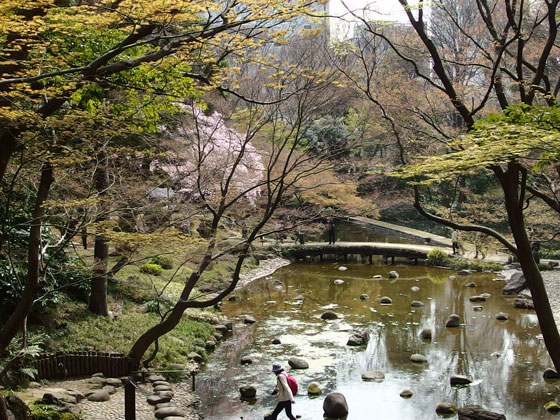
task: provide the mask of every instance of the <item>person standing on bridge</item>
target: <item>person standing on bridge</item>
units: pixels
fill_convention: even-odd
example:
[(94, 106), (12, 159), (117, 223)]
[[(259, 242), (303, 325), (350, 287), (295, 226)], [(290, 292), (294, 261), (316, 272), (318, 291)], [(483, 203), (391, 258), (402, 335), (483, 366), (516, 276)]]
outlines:
[(332, 219), (332, 218), (328, 220), (327, 231), (328, 229), (328, 238), (329, 244), (335, 244), (336, 236), (336, 227), (334, 219)]

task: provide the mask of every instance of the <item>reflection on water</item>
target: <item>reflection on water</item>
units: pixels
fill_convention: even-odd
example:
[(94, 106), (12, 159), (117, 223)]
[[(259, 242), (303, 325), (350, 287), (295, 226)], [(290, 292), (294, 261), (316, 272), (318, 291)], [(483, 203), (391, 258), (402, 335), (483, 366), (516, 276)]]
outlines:
[[(534, 312), (513, 309), (513, 298), (501, 295), (502, 283), (494, 283), (492, 274), (478, 274), (449, 281), (450, 271), (407, 266), (397, 266), (399, 280), (387, 280), (386, 273), (395, 267), (348, 264), (348, 271), (339, 271), (337, 263), (323, 264), (297, 263), (281, 269), (270, 277), (256, 281), (237, 293), (241, 299), (236, 302), (224, 302), (223, 314), (235, 320), (234, 337), (227, 340), (214, 352), (205, 370), (198, 376), (197, 391), (201, 399), (201, 408), (206, 420), (260, 419), (276, 405), (276, 397), (268, 395), (276, 383), (270, 367), (276, 360), (286, 366), (291, 356), (303, 357), (310, 363), (310, 369), (291, 372), (300, 382), (300, 393), (296, 398), (295, 413), (309, 419), (321, 419), (323, 396), (332, 391), (343, 392), (349, 404), (349, 420), (372, 419), (372, 411), (382, 413), (381, 419), (436, 419), (435, 408), (438, 402), (447, 401), (458, 405), (477, 404), (491, 410), (505, 413), (508, 419), (531, 420), (551, 417), (542, 406), (560, 393), (560, 383), (544, 383), (542, 371), (551, 365), (542, 340), (535, 338), (540, 332)], [(357, 328), (366, 329), (372, 336), (367, 348), (351, 348), (345, 345), (350, 332)], [(451, 374), (468, 375), (476, 381), (472, 386), (457, 389), (448, 385)], [(253, 384), (257, 389), (257, 401), (251, 404), (240, 400), (238, 387)], [(362, 382), (360, 374), (369, 370), (382, 370), (387, 377), (382, 383)], [(325, 393), (313, 400), (306, 395), (307, 384), (318, 382)], [(445, 328), (445, 322), (450, 313), (457, 313), (465, 325), (454, 329)], [(412, 353), (423, 353), (429, 361), (426, 365), (413, 365), (409, 359)], [(324, 321), (319, 317), (327, 309), (333, 309), (340, 317), (337, 321)], [(417, 334), (424, 328), (431, 328), (434, 334), (431, 343), (420, 339)], [(490, 292), (488, 302), (470, 303), (468, 297)], [(246, 314), (253, 314), (258, 322), (254, 325), (244, 325), (241, 318)], [(391, 296), (393, 305), (383, 306), (376, 301), (381, 296)], [(238, 360), (245, 355), (252, 356), (253, 364), (243, 367)], [(509, 321), (496, 321), (495, 314), (502, 311), (510, 314)], [(398, 395), (405, 389), (411, 389), (415, 395), (407, 401)], [(409, 303), (415, 299), (424, 302), (424, 307), (412, 308)], [(371, 299), (362, 302), (359, 297), (365, 292)], [(282, 345), (272, 345), (273, 338), (280, 338)], [(473, 311), (475, 305), (483, 306), (483, 312)], [(334, 279), (343, 279), (345, 284), (335, 285)], [(464, 287), (474, 280), (476, 288)], [(385, 276), (380, 280), (371, 278), (377, 274)], [(302, 301), (294, 300), (299, 295), (304, 296)]]

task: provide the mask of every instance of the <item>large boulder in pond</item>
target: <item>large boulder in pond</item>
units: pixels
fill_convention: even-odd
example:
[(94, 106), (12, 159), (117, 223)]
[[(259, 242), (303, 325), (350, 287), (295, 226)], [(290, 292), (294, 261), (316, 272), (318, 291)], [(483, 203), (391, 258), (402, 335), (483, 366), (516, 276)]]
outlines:
[(461, 420), (506, 420), (505, 415), (498, 413), (492, 412), (484, 409), (477, 405), (467, 405), (467, 406), (460, 408), (458, 414), (458, 419)]
[(242, 399), (254, 399), (256, 396), (256, 388), (253, 386), (243, 386), (239, 388), (240, 395)]
[(348, 405), (346, 399), (343, 394), (335, 392), (335, 393), (328, 394), (323, 403), (324, 416), (333, 419), (342, 419), (348, 415)]
[(297, 357), (291, 357), (288, 361), (289, 366), (293, 369), (308, 369), (309, 367), (309, 363), (305, 360), (301, 358)]
[(525, 278), (522, 272), (515, 272), (508, 281), (507, 285), (501, 290), (504, 295), (517, 295), (523, 290), (527, 288), (527, 283)]

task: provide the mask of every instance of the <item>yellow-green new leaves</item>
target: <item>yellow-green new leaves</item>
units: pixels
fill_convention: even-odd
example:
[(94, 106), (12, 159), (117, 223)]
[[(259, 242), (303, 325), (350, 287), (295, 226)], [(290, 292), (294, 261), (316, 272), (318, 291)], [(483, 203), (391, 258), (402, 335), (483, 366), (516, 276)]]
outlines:
[(535, 171), (549, 165), (560, 161), (560, 112), (558, 107), (531, 107), (521, 104), (509, 108), (502, 114), (494, 114), (476, 123), (470, 132), (460, 137), (450, 145), (451, 149), (444, 155), (422, 157), (420, 163), (408, 165), (395, 171), (391, 175), (410, 180), (413, 184), (426, 185), (450, 179), (462, 174), (472, 173), (478, 170), (512, 162), (519, 162)]

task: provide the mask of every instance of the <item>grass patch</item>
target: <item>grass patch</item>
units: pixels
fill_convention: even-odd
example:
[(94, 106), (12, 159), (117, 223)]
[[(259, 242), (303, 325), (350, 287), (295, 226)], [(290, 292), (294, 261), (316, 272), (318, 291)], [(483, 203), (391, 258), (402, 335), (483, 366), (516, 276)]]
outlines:
[(499, 271), (503, 269), (502, 265), (497, 263), (484, 261), (476, 259), (461, 259), (449, 257), (443, 249), (436, 247), (427, 254), (427, 262), (429, 266), (437, 266), (446, 267), (458, 270), (467, 269), (475, 271), (482, 271), (486, 270)]
[[(156, 313), (147, 313), (142, 306), (130, 301), (124, 300), (119, 302), (114, 301), (110, 302), (111, 310), (120, 315), (114, 320), (92, 314), (87, 310), (86, 304), (73, 301), (68, 301), (60, 305), (49, 314), (52, 319), (56, 320), (57, 325), (65, 326), (49, 332), (45, 345), (47, 351), (80, 351), (93, 350), (126, 354), (138, 337), (150, 327), (158, 323), (160, 319)], [(187, 355), (192, 351), (197, 351), (205, 358), (204, 342), (214, 333), (214, 327), (208, 321), (194, 320), (184, 317), (175, 329), (161, 338), (159, 343), (160, 349), (154, 363), (160, 366), (165, 366), (171, 363), (188, 363)]]

